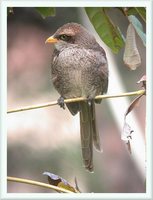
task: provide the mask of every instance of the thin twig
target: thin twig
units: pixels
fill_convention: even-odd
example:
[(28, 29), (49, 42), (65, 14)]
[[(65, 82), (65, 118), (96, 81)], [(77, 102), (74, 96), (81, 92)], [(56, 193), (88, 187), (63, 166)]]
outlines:
[(55, 190), (59, 192), (66, 193), (76, 193), (74, 192), (73, 192), (69, 190), (59, 187), (52, 185), (51, 185), (44, 183), (40, 182), (27, 179), (25, 179), (14, 177), (9, 177), (8, 175), (7, 180), (9, 181), (23, 183), (33, 185), (47, 188)]
[[(28, 106), (21, 108), (13, 109), (8, 111), (7, 113), (11, 113), (25, 111), (35, 109), (47, 107), (57, 105), (58, 103), (57, 101), (54, 101), (50, 102), (37, 105), (32, 106)], [(99, 95), (94, 98), (96, 99), (100, 99), (115, 98), (119, 97), (132, 96), (145, 94), (145, 90), (139, 90), (137, 91), (131, 92), (119, 94), (111, 95)], [(82, 101), (87, 100), (87, 99), (83, 97), (78, 97), (80, 98), (66, 99), (65, 98), (64, 103), (69, 103)]]

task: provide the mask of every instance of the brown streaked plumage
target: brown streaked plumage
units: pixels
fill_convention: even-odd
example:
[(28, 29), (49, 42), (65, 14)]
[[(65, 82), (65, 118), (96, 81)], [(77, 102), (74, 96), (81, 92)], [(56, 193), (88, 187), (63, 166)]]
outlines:
[(46, 40), (46, 43), (54, 43), (55, 49), (52, 58), (51, 70), (53, 83), (56, 89), (59, 93), (63, 99), (79, 97), (85, 97), (89, 100), (82, 102), (72, 103), (66, 104), (71, 113), (74, 115), (79, 112), (80, 114), (80, 125), (81, 141), (83, 161), (86, 169), (92, 172), (93, 170), (93, 144), (98, 151), (101, 151), (100, 141), (98, 132), (96, 127), (95, 108), (95, 102), (100, 104), (101, 100), (94, 100), (95, 96), (107, 92), (108, 84), (108, 73), (107, 60), (106, 55), (104, 50), (96, 41), (93, 35), (88, 32), (84, 27), (79, 24), (75, 23), (67, 23), (58, 29), (55, 34)]

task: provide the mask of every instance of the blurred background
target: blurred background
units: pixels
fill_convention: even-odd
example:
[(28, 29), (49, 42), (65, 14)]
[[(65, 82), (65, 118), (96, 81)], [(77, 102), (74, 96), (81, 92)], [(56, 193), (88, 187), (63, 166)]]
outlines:
[[(8, 176), (12, 176), (40, 181), (47, 183), (47, 177), (42, 175), (45, 170), (63, 177), (73, 185), (75, 176), (82, 192), (109, 193), (145, 193), (145, 179), (140, 172), (133, 158), (129, 153), (124, 143), (121, 139), (121, 133), (115, 119), (107, 100), (103, 100), (102, 104), (97, 105), (96, 109), (98, 130), (101, 136), (101, 141), (103, 149), (103, 153), (99, 153), (94, 150), (94, 173), (90, 173), (85, 170), (83, 166), (80, 143), (79, 122), (79, 116), (72, 116), (67, 109), (64, 110), (57, 106), (16, 113), (8, 114), (8, 147), (7, 158)], [(7, 59), (8, 67), (7, 71), (8, 89), (8, 109), (18, 108), (57, 100), (59, 96), (52, 85), (50, 68), (53, 49), (52, 45), (45, 45), (45, 40), (56, 31), (59, 26), (69, 22), (77, 22), (83, 24), (89, 30), (90, 23), (83, 9), (79, 8), (56, 8), (56, 17), (48, 17), (44, 19), (36, 12), (34, 8), (14, 8), (14, 13), (8, 16), (8, 55)], [(115, 67), (119, 74), (125, 89), (125, 92), (138, 90), (141, 87), (136, 83), (145, 73), (145, 50), (138, 38), (138, 46), (142, 59), (142, 65), (135, 71), (130, 71), (123, 63), (123, 55), (124, 49), (117, 55), (113, 55), (109, 49), (104, 45), (108, 56), (112, 58), (109, 65), (109, 71), (111, 71), (111, 67)], [(55, 191), (42, 188), (18, 183), (8, 182), (8, 192), (12, 193), (51, 192)], [(138, 121), (138, 125), (143, 133), (142, 137), (145, 138), (145, 98), (143, 97), (134, 111)], [(120, 25), (122, 31), (126, 34), (128, 22), (121, 13), (114, 11), (110, 12), (113, 17), (114, 22)], [(121, 99), (117, 97), (117, 106), (121, 105)], [(131, 96), (130, 101), (135, 98)], [(110, 94), (114, 92), (109, 90)], [(111, 79), (109, 83), (111, 86)], [(116, 89), (114, 84), (114, 91)], [(124, 112), (122, 117), (124, 119)]]

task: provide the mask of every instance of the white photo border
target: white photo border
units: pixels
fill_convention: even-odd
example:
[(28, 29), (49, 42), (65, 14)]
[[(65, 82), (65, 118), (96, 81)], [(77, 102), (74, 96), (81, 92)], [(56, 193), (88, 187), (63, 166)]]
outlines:
[[(87, 0), (77, 0), (73, 1), (67, 0), (41, 0), (1, 0), (0, 5), (0, 69), (0, 199), (12, 199), (16, 200), (18, 199), (22, 200), (31, 199), (140, 199), (153, 199), (152, 190), (153, 185), (152, 182), (153, 179), (152, 172), (152, 113), (153, 109), (152, 104), (153, 100), (152, 97), (153, 85), (152, 78), (153, 70), (152, 72), (153, 64), (153, 52), (152, 48), (153, 40), (152, 22), (153, 18), (153, 4), (152, 0)], [(97, 7), (101, 6), (106, 7), (111, 7), (113, 6), (118, 7), (147, 7), (147, 24), (146, 33), (147, 37), (146, 54), (147, 88), (146, 121), (146, 158), (147, 162), (146, 179), (146, 193), (92, 193), (70, 194), (64, 194), (34, 193), (7, 193), (7, 7), (66, 7)]]

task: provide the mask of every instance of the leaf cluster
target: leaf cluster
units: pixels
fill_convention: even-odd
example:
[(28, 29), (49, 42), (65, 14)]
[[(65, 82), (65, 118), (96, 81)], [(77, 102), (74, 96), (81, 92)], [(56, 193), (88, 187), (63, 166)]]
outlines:
[[(138, 34), (144, 43), (145, 43), (145, 34), (142, 29), (142, 25), (140, 21), (138, 20), (137, 16), (139, 16), (144, 22), (146, 19), (146, 12), (145, 8), (103, 8), (99, 7), (95, 8), (90, 7), (86, 8), (85, 9), (85, 10), (88, 16), (96, 31), (104, 42), (114, 53), (118, 53), (119, 51), (124, 45), (125, 40), (123, 34), (120, 29), (117, 25), (113, 23), (113, 19), (108, 15), (108, 10), (113, 9), (118, 9), (118, 11), (123, 13), (123, 17), (126, 17), (134, 26)], [(130, 15), (130, 19), (129, 17)]]

